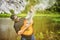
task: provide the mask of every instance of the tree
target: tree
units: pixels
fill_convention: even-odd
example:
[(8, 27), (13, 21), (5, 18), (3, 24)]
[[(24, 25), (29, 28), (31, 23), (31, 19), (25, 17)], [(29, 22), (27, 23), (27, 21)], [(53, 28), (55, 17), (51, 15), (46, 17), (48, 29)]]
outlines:
[(47, 10), (55, 12), (59, 12), (60, 14), (60, 0), (56, 0), (56, 2), (51, 8), (47, 9)]

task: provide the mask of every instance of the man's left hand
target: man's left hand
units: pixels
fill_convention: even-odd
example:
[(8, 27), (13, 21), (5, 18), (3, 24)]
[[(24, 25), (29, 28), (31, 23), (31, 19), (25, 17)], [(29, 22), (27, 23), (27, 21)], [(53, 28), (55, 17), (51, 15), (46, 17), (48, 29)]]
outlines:
[(24, 34), (23, 33), (23, 31), (21, 29), (19, 32), (18, 30), (18, 35)]

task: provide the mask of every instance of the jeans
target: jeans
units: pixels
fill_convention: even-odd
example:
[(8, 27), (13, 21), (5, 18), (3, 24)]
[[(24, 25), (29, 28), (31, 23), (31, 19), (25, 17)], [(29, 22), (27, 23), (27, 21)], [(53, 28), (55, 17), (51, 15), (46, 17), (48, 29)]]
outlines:
[(33, 35), (29, 37), (22, 36), (21, 39), (22, 40), (35, 40), (34, 37), (34, 35)]

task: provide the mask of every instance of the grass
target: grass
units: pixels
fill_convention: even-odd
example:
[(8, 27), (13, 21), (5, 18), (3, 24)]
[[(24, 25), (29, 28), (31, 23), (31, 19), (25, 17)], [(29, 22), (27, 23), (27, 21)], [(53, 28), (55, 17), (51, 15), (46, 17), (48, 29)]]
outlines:
[[(35, 14), (35, 16), (44, 16), (55, 17), (60, 17), (60, 14)], [(11, 14), (0, 14), (0, 17), (10, 17)], [(17, 14), (17, 16), (26, 16), (28, 14)]]
[[(50, 40), (52, 39), (55, 40), (55, 38), (53, 38), (53, 37), (56, 37), (52, 35), (57, 35), (57, 34), (55, 34), (54, 30), (56, 30), (54, 28), (56, 26), (57, 29), (57, 27), (56, 25), (55, 22), (54, 23), (51, 17), (46, 17), (46, 16), (42, 17), (41, 16), (36, 16), (36, 17), (34, 17), (34, 35), (35, 35), (35, 38), (36, 40), (49, 40), (49, 38), (50, 38)], [(49, 37), (52, 36), (52, 38)], [(57, 37), (60, 40), (58, 36)], [(57, 23), (57, 22), (56, 22)], [(60, 24), (60, 23), (59, 23)], [(60, 32), (60, 31), (59, 32)], [(51, 35), (50, 34), (51, 34)], [(47, 38), (48, 37), (48, 38)]]
[[(60, 14), (52, 14), (54, 13), (50, 14), (40, 14), (36, 13), (35, 16), (36, 17), (37, 16), (44, 17), (44, 16), (48, 17), (52, 17), (52, 19), (56, 21), (60, 21)], [(10, 17), (11, 14), (0, 14), (0, 18), (5, 18)], [(22, 17), (26, 16), (28, 14), (17, 14), (17, 16)]]

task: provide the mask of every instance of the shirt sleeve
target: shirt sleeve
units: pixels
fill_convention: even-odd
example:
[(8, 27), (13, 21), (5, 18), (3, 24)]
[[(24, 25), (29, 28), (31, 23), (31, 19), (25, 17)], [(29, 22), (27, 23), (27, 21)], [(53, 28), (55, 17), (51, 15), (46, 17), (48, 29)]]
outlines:
[(28, 13), (26, 17), (27, 22), (26, 25), (27, 26), (29, 26), (31, 23), (35, 14), (35, 10), (36, 9), (32, 8), (31, 9)]
[(29, 21), (27, 19), (25, 26), (28, 27), (33, 24), (33, 20)]
[(27, 20), (29, 20), (33, 19), (35, 12), (35, 11), (31, 9), (28, 13), (26, 17)]

